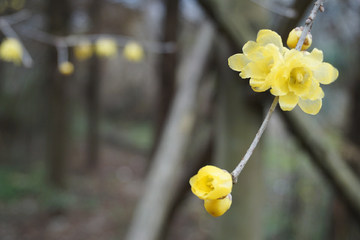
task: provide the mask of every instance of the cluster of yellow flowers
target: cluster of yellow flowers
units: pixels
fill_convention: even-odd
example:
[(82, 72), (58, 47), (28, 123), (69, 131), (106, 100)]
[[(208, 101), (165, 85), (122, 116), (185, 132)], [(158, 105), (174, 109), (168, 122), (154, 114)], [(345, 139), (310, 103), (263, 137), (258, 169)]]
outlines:
[[(91, 42), (85, 38), (80, 41), (78, 45), (74, 47), (74, 54), (76, 58), (80, 61), (86, 60), (92, 56), (94, 52), (100, 57), (115, 57), (117, 54), (117, 45), (116, 40), (108, 37), (103, 37), (96, 40), (94, 47)], [(124, 57), (129, 61), (138, 62), (142, 60), (144, 56), (144, 52), (142, 46), (138, 43), (133, 41), (129, 41), (125, 46), (123, 52)], [(59, 64), (59, 70), (61, 74), (67, 75), (71, 75), (74, 70), (74, 65), (67, 61), (66, 61)]]
[[(112, 38), (107, 37), (103, 37), (98, 39), (95, 43), (94, 48), (89, 40), (85, 39), (81, 41), (78, 45), (74, 47), (74, 53), (76, 58), (81, 61), (90, 58), (94, 52), (100, 57), (115, 57), (117, 54), (117, 45), (116, 41)], [(144, 56), (144, 51), (142, 47), (138, 42), (130, 41), (124, 46), (123, 55), (128, 61), (138, 62), (142, 60)]]
[[(262, 92), (268, 90), (275, 96), (279, 96), (279, 103), (282, 110), (287, 111), (291, 111), (297, 104), (306, 113), (314, 115), (318, 113), (321, 108), (324, 93), (319, 84), (329, 84), (336, 80), (338, 76), (338, 71), (332, 65), (323, 62), (323, 52), (315, 48), (311, 53), (304, 51), (298, 51), (294, 49), (289, 50), (283, 46), (281, 38), (277, 33), (270, 30), (259, 30), (256, 41), (248, 41), (243, 48), (243, 54), (236, 54), (230, 57), (228, 61), (230, 68), (236, 71), (239, 71), (242, 78), (250, 78), (250, 85), (255, 92)], [(301, 34), (301, 29), (291, 31), (288, 41), (290, 47), (294, 48)], [(311, 37), (308, 36), (304, 50), (311, 45)]]
[(197, 174), (190, 179), (190, 183), (192, 192), (198, 197), (203, 200), (206, 211), (215, 217), (221, 216), (230, 208), (232, 201), (231, 191), (233, 186), (232, 177), (227, 171), (216, 167), (208, 165), (200, 169)]

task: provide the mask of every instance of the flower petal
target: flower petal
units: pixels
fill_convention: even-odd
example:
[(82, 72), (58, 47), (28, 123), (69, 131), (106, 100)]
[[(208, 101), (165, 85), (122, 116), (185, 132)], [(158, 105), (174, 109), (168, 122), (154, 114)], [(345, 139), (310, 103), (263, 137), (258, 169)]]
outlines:
[(251, 61), (243, 54), (235, 54), (228, 58), (228, 61), (229, 67), (235, 71), (242, 71), (242, 69)]
[(327, 63), (323, 63), (315, 70), (313, 70), (313, 77), (319, 82), (323, 84), (329, 84), (336, 80), (339, 74), (337, 69), (332, 66), (331, 64)]
[(276, 32), (266, 29), (258, 31), (257, 39), (256, 41), (262, 46), (266, 46), (266, 45), (271, 43), (278, 47), (279, 50), (282, 54), (283, 50), (283, 46), (281, 38)]
[(250, 85), (255, 92), (263, 92), (269, 89), (271, 85), (269, 81), (267, 81), (264, 79), (257, 79), (251, 78), (249, 82)]
[(315, 68), (320, 65), (323, 61), (323, 53), (322, 51), (315, 48), (314, 48), (311, 53), (304, 56), (303, 60), (305, 63), (307, 65), (312, 68)]
[(290, 91), (287, 95), (281, 96), (279, 98), (279, 102), (280, 106), (283, 111), (291, 111), (297, 104), (299, 100), (299, 97), (293, 93), (291, 92)]
[(244, 54), (246, 55), (244, 56), (249, 56), (255, 53), (259, 50), (260, 46), (259, 44), (253, 41), (248, 41), (243, 47), (242, 49)]
[(318, 99), (314, 100), (306, 99), (308, 100), (299, 99), (299, 100), (298, 104), (303, 111), (308, 114), (315, 115), (319, 112), (322, 106), (322, 99)]
[(259, 65), (253, 62), (251, 62), (245, 66), (240, 74), (241, 77), (244, 78), (249, 78), (249, 77), (261, 79), (266, 77), (266, 73), (259, 67)]
[(309, 91), (308, 95), (300, 97), (304, 100), (308, 99), (313, 100), (319, 99), (324, 97), (324, 93), (318, 82), (314, 79), (312, 79), (312, 83), (309, 89)]

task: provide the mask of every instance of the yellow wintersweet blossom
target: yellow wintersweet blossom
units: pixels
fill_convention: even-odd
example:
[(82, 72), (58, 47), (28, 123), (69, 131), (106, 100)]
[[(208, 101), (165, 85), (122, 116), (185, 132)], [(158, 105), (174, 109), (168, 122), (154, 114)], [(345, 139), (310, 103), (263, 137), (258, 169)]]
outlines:
[(91, 57), (93, 53), (93, 48), (91, 42), (88, 40), (84, 39), (83, 41), (82, 39), (78, 45), (74, 47), (74, 53), (76, 58), (81, 61), (85, 60)]
[(207, 212), (213, 216), (216, 217), (218, 217), (224, 214), (230, 207), (232, 203), (232, 198), (231, 194), (229, 194), (224, 198), (218, 199), (212, 200), (214, 199), (205, 199), (204, 202), (204, 206)]
[(116, 40), (113, 39), (108, 37), (104, 37), (99, 39), (98, 39), (95, 44), (95, 51), (98, 56), (103, 57), (111, 57), (116, 55), (117, 53), (117, 45)]
[(323, 63), (323, 52), (315, 48), (310, 54), (301, 52), (293, 49), (285, 53), (284, 58), (285, 62), (286, 63), (273, 70), (271, 75), (273, 82), (271, 92), (274, 96), (279, 96), (279, 103), (282, 110), (286, 111), (290, 111), (298, 104), (301, 109), (306, 113), (314, 115), (318, 113), (322, 105), (322, 98), (324, 97), (324, 93), (319, 83), (324, 84), (329, 84), (336, 80), (338, 76), (338, 70), (328, 63)]
[(240, 77), (245, 78), (250, 78), (250, 85), (254, 91), (258, 92), (262, 92), (268, 90), (272, 84), (270, 80), (269, 75), (272, 69), (284, 64), (283, 55), (285, 51), (282, 42), (281, 38), (276, 32), (269, 30), (259, 30), (257, 37), (256, 42), (252, 41), (247, 42), (243, 47), (243, 54), (236, 54), (232, 56), (228, 59), (228, 63), (231, 69), (236, 71), (240, 71)]
[(16, 39), (14, 38), (7, 38), (1, 43), (0, 48), (0, 58), (5, 61), (12, 62), (13, 62), (17, 65), (20, 65), (22, 60), (23, 51), (21, 43)]
[(257, 92), (265, 91), (271, 88), (270, 92), (274, 95), (279, 97), (279, 103), (282, 110), (287, 111), (291, 111), (297, 104), (306, 113), (314, 115), (318, 113), (322, 105), (322, 100), (324, 93), (319, 84), (329, 84), (337, 79), (338, 75), (338, 71), (332, 65), (323, 62), (323, 52), (315, 48), (311, 53), (298, 51), (294, 49), (290, 50), (282, 46), (281, 39), (279, 35), (272, 31), (268, 30), (260, 30), (258, 34), (256, 42), (250, 41), (245, 44), (243, 48), (243, 54), (236, 54), (230, 57), (228, 61), (230, 68), (236, 71), (241, 71), (240, 76), (243, 78), (250, 78), (250, 84), (253, 90)]
[(63, 62), (59, 65), (59, 69), (60, 73), (67, 76), (72, 74), (74, 70), (74, 66), (71, 62), (65, 61), (67, 62)]
[[(296, 28), (292, 30), (289, 34), (287, 41), (287, 44), (289, 48), (294, 49), (296, 46), (298, 42), (303, 31), (303, 28), (301, 27), (296, 27)], [(306, 37), (302, 46), (301, 50), (305, 50), (307, 49), (311, 46), (312, 42), (312, 36), (310, 32), (309, 32)]]
[(233, 184), (231, 175), (228, 172), (217, 167), (208, 165), (200, 169), (197, 174), (190, 179), (191, 190), (195, 195), (201, 199), (211, 199), (213, 200), (225, 197), (231, 192)]
[(123, 52), (124, 57), (129, 61), (138, 62), (142, 60), (144, 56), (144, 52), (142, 46), (138, 43), (133, 41), (129, 41), (125, 46)]

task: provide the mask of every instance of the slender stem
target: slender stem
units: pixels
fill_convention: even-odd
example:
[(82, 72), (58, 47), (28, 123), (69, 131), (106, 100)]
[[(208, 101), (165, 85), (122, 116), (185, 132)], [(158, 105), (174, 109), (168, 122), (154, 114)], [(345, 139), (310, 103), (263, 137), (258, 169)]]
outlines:
[(55, 45), (57, 50), (58, 56), (58, 64), (60, 67), (60, 64), (64, 62), (68, 62), (68, 47), (66, 41), (62, 38), (59, 37), (57, 40), (56, 45)]
[(295, 49), (299, 51), (300, 51), (303, 44), (308, 33), (309, 32), (310, 32), (312, 26), (317, 13), (319, 9), (323, 12), (324, 10), (323, 4), (324, 0), (317, 0), (314, 4), (314, 6), (310, 13), (309, 17), (306, 19), (304, 28), (299, 40)]
[(279, 98), (277, 95), (274, 99), (272, 104), (260, 128), (249, 148), (243, 158), (231, 174), (233, 179), (233, 181), (234, 185), (237, 181), (239, 175), (251, 156), (261, 137), (267, 126), (271, 116), (275, 109), (277, 105)]

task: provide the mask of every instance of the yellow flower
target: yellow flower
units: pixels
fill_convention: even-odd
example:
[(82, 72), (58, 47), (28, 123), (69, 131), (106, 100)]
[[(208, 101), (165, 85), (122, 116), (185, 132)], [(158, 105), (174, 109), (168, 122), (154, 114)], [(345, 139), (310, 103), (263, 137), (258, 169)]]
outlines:
[(74, 49), (74, 53), (76, 58), (81, 61), (84, 60), (85, 60), (91, 57), (93, 53), (93, 49), (90, 41), (85, 39), (81, 41), (80, 41), (79, 45), (75, 46)]
[[(303, 31), (302, 26), (301, 28), (297, 27), (296, 28), (292, 30), (289, 34), (287, 41), (287, 44), (289, 48), (294, 49), (296, 46), (298, 42)], [(301, 50), (305, 50), (309, 48), (311, 46), (312, 42), (312, 36), (310, 32), (308, 32), (303, 44)]]
[(279, 103), (282, 110), (286, 111), (290, 111), (298, 104), (304, 112), (314, 115), (318, 113), (322, 105), (322, 98), (324, 97), (324, 93), (319, 83), (324, 84), (329, 84), (336, 80), (338, 76), (338, 70), (328, 63), (323, 63), (323, 52), (315, 48), (310, 54), (301, 52), (293, 49), (285, 53), (284, 60), (285, 58), (285, 64), (273, 70), (271, 74), (270, 73), (273, 83), (271, 93), (276, 96), (279, 96)]
[(67, 76), (72, 74), (74, 70), (74, 66), (71, 62), (65, 61), (67, 62), (62, 62), (59, 66), (59, 70), (63, 75), (67, 75)]
[(117, 44), (115, 40), (111, 38), (104, 37), (99, 39), (98, 39), (95, 44), (95, 50), (97, 55), (101, 57), (111, 57), (116, 55), (117, 53)]
[(0, 47), (0, 58), (5, 61), (12, 62), (13, 62), (17, 65), (21, 65), (23, 51), (22, 46), (18, 40), (14, 38), (6, 38), (2, 43)]
[[(324, 94), (319, 84), (328, 84), (336, 80), (338, 76), (338, 71), (331, 65), (327, 63), (323, 63), (323, 52), (315, 48), (311, 53), (298, 51), (294, 49), (290, 50), (282, 46), (282, 42), (280, 36), (274, 32), (269, 30), (260, 30), (258, 34), (256, 42), (250, 41), (245, 44), (243, 48), (243, 54), (236, 54), (230, 57), (228, 61), (230, 68), (236, 71), (241, 71), (240, 76), (243, 78), (250, 78), (250, 84), (253, 90), (258, 92), (265, 91), (271, 88), (271, 93), (276, 96), (279, 96), (279, 104), (283, 111), (290, 111), (298, 104), (303, 111), (309, 114), (317, 114), (321, 108)], [(297, 33), (303, 30), (299, 28), (290, 34), (290, 46), (297, 43)], [(311, 43), (311, 39), (309, 38), (307, 48)]]
[(136, 42), (132, 41), (129, 41), (125, 46), (123, 52), (124, 57), (129, 61), (138, 62), (142, 60), (144, 56), (144, 52), (142, 46)]
[(197, 175), (193, 176), (190, 180), (191, 189), (194, 194), (201, 199), (211, 199), (213, 200), (227, 196), (231, 192), (233, 183), (232, 182), (232, 178), (230, 174), (226, 171), (221, 169), (214, 166), (208, 166), (210, 165), (204, 167), (199, 170)]
[(204, 202), (204, 206), (207, 212), (213, 216), (216, 217), (218, 217), (224, 214), (230, 207), (232, 203), (232, 198), (231, 194), (228, 194), (225, 198), (217, 199), (205, 199)]
[(253, 90), (257, 92), (261, 92), (265, 91), (269, 89), (271, 85), (271, 81), (269, 81), (269, 74), (273, 68), (275, 68), (283, 64), (283, 59), (284, 49), (281, 38), (277, 33), (270, 30), (259, 30), (257, 37), (256, 42), (250, 41), (245, 44), (243, 48), (243, 54), (236, 54), (232, 56), (228, 59), (228, 63), (231, 69), (237, 71), (241, 71), (240, 76), (243, 78), (250, 78), (250, 84)]

